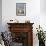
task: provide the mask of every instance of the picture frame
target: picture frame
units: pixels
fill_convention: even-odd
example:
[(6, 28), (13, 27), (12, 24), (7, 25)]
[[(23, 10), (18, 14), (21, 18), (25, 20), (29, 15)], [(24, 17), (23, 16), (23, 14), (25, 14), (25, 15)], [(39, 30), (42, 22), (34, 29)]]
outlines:
[(26, 3), (16, 3), (16, 15), (19, 16), (26, 16)]

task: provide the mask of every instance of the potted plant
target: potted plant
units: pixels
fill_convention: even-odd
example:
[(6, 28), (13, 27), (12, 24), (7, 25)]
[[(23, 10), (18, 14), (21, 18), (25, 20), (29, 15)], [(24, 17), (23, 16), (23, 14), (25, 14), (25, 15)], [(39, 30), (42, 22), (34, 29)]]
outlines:
[(39, 46), (45, 46), (45, 37), (44, 32), (42, 28), (42, 26), (41, 28), (39, 24), (39, 28), (35, 28), (37, 29), (37, 33), (36, 36), (38, 36), (39, 44)]

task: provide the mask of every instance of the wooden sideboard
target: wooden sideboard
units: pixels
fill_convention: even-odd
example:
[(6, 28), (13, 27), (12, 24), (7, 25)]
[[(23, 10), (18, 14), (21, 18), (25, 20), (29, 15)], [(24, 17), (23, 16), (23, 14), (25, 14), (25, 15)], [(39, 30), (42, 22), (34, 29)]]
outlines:
[(22, 46), (33, 46), (33, 30), (31, 29), (33, 29), (32, 25), (34, 24), (32, 23), (6, 23), (10, 26), (8, 27), (10, 32), (12, 33), (12, 37), (13, 41), (20, 43), (24, 43), (23, 44)]

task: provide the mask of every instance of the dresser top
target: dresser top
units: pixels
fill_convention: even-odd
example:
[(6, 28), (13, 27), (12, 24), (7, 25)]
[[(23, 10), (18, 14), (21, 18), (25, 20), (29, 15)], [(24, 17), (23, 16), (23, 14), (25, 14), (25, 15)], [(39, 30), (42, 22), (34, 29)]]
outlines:
[(9, 25), (23, 25), (28, 24), (33, 25), (35, 23), (6, 23)]

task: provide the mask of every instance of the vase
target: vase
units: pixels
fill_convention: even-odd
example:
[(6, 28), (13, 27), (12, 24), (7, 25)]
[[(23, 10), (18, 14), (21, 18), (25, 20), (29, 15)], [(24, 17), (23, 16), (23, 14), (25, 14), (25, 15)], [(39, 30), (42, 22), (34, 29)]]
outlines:
[(45, 46), (45, 41), (41, 40), (39, 40), (39, 46)]

